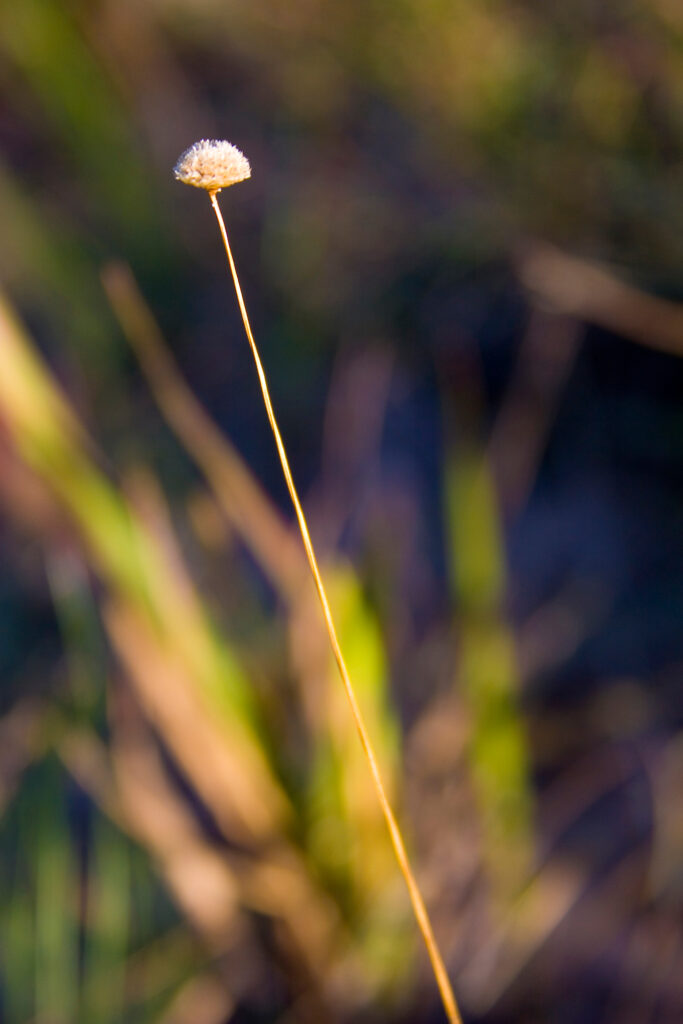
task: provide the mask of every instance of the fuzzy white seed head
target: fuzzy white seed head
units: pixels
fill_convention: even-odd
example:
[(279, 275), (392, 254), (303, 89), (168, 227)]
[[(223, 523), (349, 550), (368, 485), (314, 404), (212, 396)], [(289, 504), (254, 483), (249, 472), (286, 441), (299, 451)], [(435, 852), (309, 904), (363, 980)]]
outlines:
[(214, 192), (249, 178), (251, 174), (250, 163), (238, 148), (224, 140), (203, 140), (195, 143), (180, 156), (174, 168), (175, 178), (185, 184), (204, 189), (210, 192)]

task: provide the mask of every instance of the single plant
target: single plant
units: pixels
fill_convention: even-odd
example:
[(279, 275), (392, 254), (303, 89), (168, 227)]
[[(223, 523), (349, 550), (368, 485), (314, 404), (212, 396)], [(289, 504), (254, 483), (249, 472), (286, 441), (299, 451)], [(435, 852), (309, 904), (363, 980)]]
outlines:
[(203, 140), (196, 143), (181, 155), (174, 169), (175, 177), (181, 182), (207, 191), (217, 219), (231, 273), (244, 326), (254, 359), (269, 422), (274, 437), (287, 486), (295, 511), (305, 550), (321, 605), (330, 642), (388, 828), (398, 863), (406, 883), (417, 922), (425, 943), (447, 1017), (451, 1024), (462, 1024), (459, 1012), (450, 982), (422, 895), (410, 864), (400, 829), (386, 793), (371, 739), (368, 733), (338, 640), (337, 634), (305, 516), (294, 482), (285, 448), (276, 419), (263, 366), (251, 328), (223, 217), (216, 197), (222, 189), (249, 178), (251, 174), (250, 163), (241, 151), (227, 141)]

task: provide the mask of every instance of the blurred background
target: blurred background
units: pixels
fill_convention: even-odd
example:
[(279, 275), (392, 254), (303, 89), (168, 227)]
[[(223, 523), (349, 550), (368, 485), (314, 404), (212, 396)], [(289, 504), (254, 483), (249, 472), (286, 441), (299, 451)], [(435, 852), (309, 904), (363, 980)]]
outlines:
[(268, 0), (24, 0), (0, 5), (0, 638), (0, 996), (3, 1024), (437, 1022), (444, 1018), (320, 622), (207, 197), (172, 180), (178, 154), (198, 138), (228, 138), (251, 159), (253, 179), (220, 196), (246, 299), (354, 678), (466, 1021), (661, 1024), (683, 1019), (683, 409), (683, 7), (675, 0), (481, 2)]

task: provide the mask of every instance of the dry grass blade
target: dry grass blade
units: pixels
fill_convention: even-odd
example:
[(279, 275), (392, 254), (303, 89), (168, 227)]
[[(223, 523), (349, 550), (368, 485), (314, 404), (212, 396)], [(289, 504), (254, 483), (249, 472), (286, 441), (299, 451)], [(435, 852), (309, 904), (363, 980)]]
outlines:
[(570, 317), (553, 315), (534, 309), (518, 353), (516, 363), (499, 413), (496, 418), (490, 438), (488, 453), (503, 511), (507, 514), (517, 514), (525, 505), (532, 491), (548, 437), (562, 394), (580, 348), (583, 332), (580, 324)]
[(406, 883), (415, 915), (423, 937), (448, 1019), (454, 1024), (460, 1024), (461, 1019), (450, 982), (422, 895), (409, 861), (399, 826), (387, 796), (372, 743), (365, 724), (338, 640), (327, 597), (304, 514), (292, 476), (284, 444), (276, 420), (263, 367), (251, 328), (225, 226), (216, 196), (216, 190), (207, 189), (218, 223), (229, 264), (245, 329), (254, 359), (269, 421), (275, 440), (283, 471), (296, 514), (307, 557), (320, 601), (330, 642), (363, 748), (365, 752), (378, 798), (387, 824), (395, 854)]
[(246, 542), (277, 588), (288, 598), (295, 599), (300, 592), (307, 568), (293, 537), (277, 510), (263, 492), (238, 453), (212, 422), (180, 375), (129, 268), (122, 264), (110, 264), (103, 270), (102, 279), (107, 295), (127, 339), (135, 351), (154, 395), (167, 421), (205, 474), (225, 515)]
[(683, 305), (653, 296), (622, 281), (605, 266), (568, 255), (550, 245), (537, 243), (521, 253), (517, 261), (518, 272), (523, 284), (545, 302), (561, 312), (597, 324), (637, 343), (678, 356), (683, 355)]
[(288, 810), (274, 788), (261, 788), (257, 781), (261, 776), (253, 748), (236, 732), (227, 743), (222, 723), (215, 720), (174, 651), (160, 642), (141, 616), (123, 602), (109, 602), (104, 614), (107, 631), (148, 716), (159, 728), (171, 749), (209, 807), (224, 833), (245, 842), (263, 840), (279, 830)]

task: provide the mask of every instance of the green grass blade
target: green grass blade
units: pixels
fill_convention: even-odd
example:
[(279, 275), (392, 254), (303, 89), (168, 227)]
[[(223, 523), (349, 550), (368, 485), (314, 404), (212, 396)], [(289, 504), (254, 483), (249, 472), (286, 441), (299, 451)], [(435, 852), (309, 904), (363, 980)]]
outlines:
[(41, 783), (36, 792), (35, 808), (33, 861), (35, 873), (35, 1004), (37, 1021), (53, 1024), (72, 1024), (77, 1018), (78, 988), (78, 934), (76, 922), (76, 870), (65, 809), (60, 775), (47, 763), (41, 771)]
[(130, 871), (128, 843), (113, 826), (100, 816), (95, 819), (93, 848), (88, 867), (87, 925), (85, 941), (81, 1011), (82, 1020), (88, 1024), (121, 1024), (124, 1020), (126, 960), (129, 930), (130, 908)]
[(446, 521), (450, 550), (451, 583), (458, 614), (459, 680), (471, 717), (469, 760), (483, 821), (485, 854), (498, 895), (508, 900), (523, 883), (531, 865), (532, 846), (531, 817), (532, 808), (526, 735), (518, 707), (518, 678), (512, 634), (503, 617), (502, 604), (506, 582), (505, 564), (495, 494), (489, 467), (484, 453), (464, 446), (449, 458), (446, 468)]

